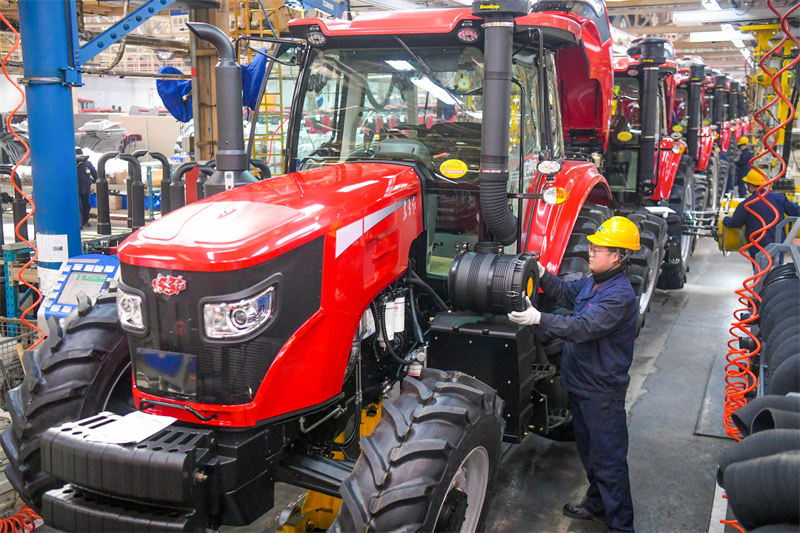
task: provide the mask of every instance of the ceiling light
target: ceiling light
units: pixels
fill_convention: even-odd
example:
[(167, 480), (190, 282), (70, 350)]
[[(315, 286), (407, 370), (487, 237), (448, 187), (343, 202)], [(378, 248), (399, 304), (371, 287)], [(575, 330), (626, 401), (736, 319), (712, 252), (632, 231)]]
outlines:
[(710, 11), (719, 11), (723, 8), (718, 4), (717, 0), (702, 0), (701, 3), (702, 7)]
[(689, 42), (707, 42), (730, 41), (741, 41), (752, 40), (756, 39), (752, 35), (736, 31), (710, 31), (706, 32), (693, 32), (689, 34)]

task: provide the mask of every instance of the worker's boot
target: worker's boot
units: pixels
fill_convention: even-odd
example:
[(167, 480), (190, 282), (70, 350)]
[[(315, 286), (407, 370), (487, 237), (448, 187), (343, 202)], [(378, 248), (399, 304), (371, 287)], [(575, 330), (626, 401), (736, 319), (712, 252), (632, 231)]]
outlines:
[(566, 503), (562, 510), (564, 515), (573, 519), (584, 520), (590, 520), (602, 523), (606, 522), (604, 511), (601, 511), (596, 514), (589, 511), (582, 506), (582, 504), (574, 504)]

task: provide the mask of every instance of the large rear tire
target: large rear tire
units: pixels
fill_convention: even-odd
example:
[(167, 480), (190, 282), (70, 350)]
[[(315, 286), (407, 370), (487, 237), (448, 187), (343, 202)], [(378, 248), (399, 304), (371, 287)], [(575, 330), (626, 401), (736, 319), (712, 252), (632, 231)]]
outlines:
[(692, 253), (695, 237), (683, 234), (685, 219), (684, 213), (693, 209), (695, 204), (693, 179), (693, 175), (686, 175), (681, 177), (682, 186), (674, 185), (670, 194), (669, 207), (675, 212), (668, 215), (667, 222), (669, 239), (667, 257), (663, 265), (658, 285), (658, 289), (681, 289), (684, 285), (688, 268), (688, 262)]
[(330, 531), (340, 532), (367, 531), (455, 531), (472, 532), (482, 530), (498, 469), (504, 425), (501, 414), (502, 401), (491, 388), (474, 378), (461, 373), (424, 369), (419, 379), (408, 377), (404, 379), (400, 396), (396, 400), (383, 403), (382, 418), (371, 435), (363, 437), (360, 442), (362, 452), (353, 471), (343, 482), (341, 492), (343, 503)]
[(13, 423), (0, 437), (0, 442), (9, 460), (6, 476), (25, 502), (36, 511), (40, 511), (42, 495), (48, 490), (62, 486), (64, 482), (42, 472), (40, 465), (40, 439), (47, 429), (67, 422), (79, 420), (107, 410), (122, 414), (134, 410), (132, 403), (130, 361), (127, 336), (120, 327), (115, 304), (115, 293), (104, 292), (87, 312), (68, 325), (65, 332), (51, 331), (46, 341), (34, 350), (28, 350), (23, 356), (23, 363), (26, 373), (23, 383), (8, 393), (8, 407)]
[(645, 211), (630, 214), (628, 218), (636, 224), (640, 234), (640, 249), (632, 254), (628, 262), (627, 274), (636, 295), (638, 307), (637, 316), (637, 335), (645, 323), (651, 300), (659, 279), (667, 238), (667, 225), (664, 219)]

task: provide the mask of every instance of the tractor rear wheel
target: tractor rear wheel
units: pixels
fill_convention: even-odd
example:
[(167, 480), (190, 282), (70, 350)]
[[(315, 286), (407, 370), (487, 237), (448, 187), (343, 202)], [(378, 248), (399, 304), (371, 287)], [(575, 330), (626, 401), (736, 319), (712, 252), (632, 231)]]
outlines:
[(504, 423), (501, 416), (502, 401), (491, 388), (474, 378), (458, 372), (423, 369), (419, 378), (405, 377), (397, 400), (383, 402), (383, 417), (372, 433), (359, 441), (362, 451), (353, 471), (344, 481), (341, 488), (342, 506), (330, 530), (337, 532), (368, 531), (423, 531), (472, 532), (482, 530), (500, 460)]
[(628, 218), (636, 224), (640, 234), (640, 250), (634, 252), (628, 261), (627, 274), (636, 295), (638, 304), (637, 321), (637, 335), (645, 323), (651, 300), (659, 279), (667, 238), (667, 225), (663, 218), (651, 214), (643, 210), (629, 215)]
[(682, 177), (683, 186), (673, 185), (669, 200), (669, 206), (674, 212), (668, 216), (667, 221), (669, 240), (669, 251), (667, 259), (664, 263), (658, 285), (659, 289), (679, 289), (683, 287), (688, 269), (688, 262), (691, 255), (696, 237), (683, 234), (685, 222), (684, 213), (693, 210), (695, 204), (693, 178), (691, 174)]
[(134, 411), (131, 382), (131, 368), (127, 336), (120, 326), (117, 314), (114, 293), (104, 292), (84, 315), (80, 316), (66, 327), (66, 331), (51, 331), (47, 339), (36, 349), (26, 351), (22, 359), (26, 374), (22, 384), (8, 393), (8, 407), (13, 423), (0, 437), (0, 442), (9, 460), (5, 473), (11, 483), (26, 503), (38, 512), (41, 506), (41, 498), (46, 491), (63, 486), (64, 482), (42, 471), (40, 467), (40, 440), (46, 429), (68, 422), (79, 420), (104, 411), (124, 414)]

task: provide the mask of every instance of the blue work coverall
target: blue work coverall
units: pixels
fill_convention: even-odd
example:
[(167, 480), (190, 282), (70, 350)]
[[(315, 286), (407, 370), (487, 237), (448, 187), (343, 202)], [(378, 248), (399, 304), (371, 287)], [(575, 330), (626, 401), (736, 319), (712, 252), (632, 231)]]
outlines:
[[(751, 242), (751, 235), (757, 230), (762, 228), (762, 224), (757, 217), (745, 209), (745, 204), (757, 197), (757, 193), (753, 193), (736, 207), (733, 216), (724, 218), (723, 223), (726, 227), (737, 228), (745, 226), (746, 241)], [(800, 210), (797, 205), (789, 201), (784, 194), (770, 192), (766, 194), (767, 201), (778, 211), (777, 223), (783, 219), (784, 215), (791, 216), (800, 216)], [(775, 219), (775, 214), (765, 202), (759, 200), (748, 207), (756, 212), (768, 224)], [(765, 249), (767, 245), (775, 242), (775, 227), (767, 230), (759, 243)], [(754, 259), (759, 250), (755, 247), (751, 247), (747, 250)], [(785, 237), (785, 233), (781, 238)]]
[(548, 272), (541, 279), (541, 286), (548, 299), (572, 311), (572, 317), (542, 313), (539, 329), (545, 334), (566, 340), (561, 362), (561, 378), (568, 395), (573, 418), (577, 449), (586, 471), (590, 486), (582, 507), (591, 513), (605, 515), (609, 529), (616, 531), (633, 531), (633, 509), (627, 463), (628, 435), (625, 408), (625, 396), (630, 379), (628, 371), (632, 363), (637, 317), (637, 300), (627, 276), (621, 272), (596, 287), (592, 275), (573, 282), (566, 282)]

